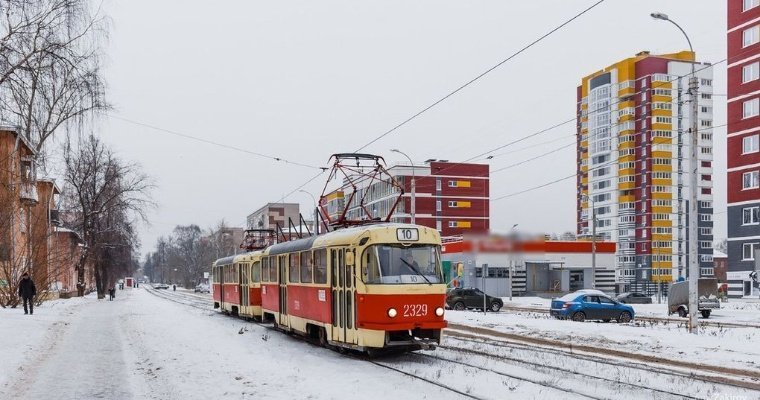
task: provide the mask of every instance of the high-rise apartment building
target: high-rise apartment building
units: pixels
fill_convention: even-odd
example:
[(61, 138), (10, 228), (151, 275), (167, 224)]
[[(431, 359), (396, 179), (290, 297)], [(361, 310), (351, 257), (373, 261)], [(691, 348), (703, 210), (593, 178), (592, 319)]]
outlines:
[(760, 44), (760, 0), (728, 0), (727, 35), (728, 64), (727, 77), (727, 159), (728, 267), (727, 278), (729, 285), (729, 295), (733, 297), (752, 295), (752, 281), (748, 275), (755, 269), (760, 243)]
[[(577, 92), (577, 232), (588, 237), (592, 231), (591, 219), (596, 219), (596, 236), (617, 242), (617, 280), (627, 283), (669, 282), (688, 275), (688, 228), (689, 170), (690, 95), (688, 91), (688, 76), (695, 61), (693, 52), (685, 51), (673, 54), (655, 55), (642, 52), (583, 78)], [(695, 63), (696, 73), (699, 79), (698, 102), (699, 159), (697, 196), (699, 203), (699, 254), (702, 275), (713, 275), (712, 250), (712, 70), (707, 64)]]

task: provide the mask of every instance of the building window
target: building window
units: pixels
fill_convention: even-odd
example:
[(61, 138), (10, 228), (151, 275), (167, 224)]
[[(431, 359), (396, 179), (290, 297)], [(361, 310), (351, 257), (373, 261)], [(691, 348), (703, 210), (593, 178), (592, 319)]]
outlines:
[(712, 201), (700, 201), (699, 204), (700, 207), (703, 208), (713, 208), (712, 205)]
[(743, 260), (755, 260), (754, 255), (755, 251), (758, 247), (759, 243), (747, 243), (743, 244)]
[(701, 112), (704, 113), (711, 113), (712, 111), (712, 107), (705, 106), (701, 106), (700, 109)]
[(708, 227), (704, 227), (700, 228), (700, 233), (702, 235), (708, 236), (712, 235), (712, 228)]
[(712, 247), (712, 242), (710, 241), (700, 241), (700, 248), (705, 249), (711, 249)]
[(757, 43), (760, 38), (760, 26), (756, 25), (743, 31), (743, 47), (747, 47), (756, 43)]
[(702, 147), (700, 148), (701, 154), (712, 154), (712, 147)]
[(760, 5), (760, 0), (743, 0), (743, 12), (747, 11)]
[(752, 135), (743, 138), (743, 154), (754, 153), (760, 151), (760, 135)]
[(712, 120), (701, 120), (701, 126), (704, 127), (712, 127)]
[(442, 221), (438, 220), (436, 222), (436, 230), (440, 231), (438, 232), (442, 231)]
[(441, 191), (441, 179), (436, 179), (436, 189), (437, 191)]
[(659, 123), (672, 124), (672, 117), (668, 117), (658, 116), (656, 117), (655, 118), (655, 123)]
[(756, 116), (760, 113), (760, 98), (756, 98), (743, 102), (743, 118), (750, 118)]
[(754, 189), (760, 187), (760, 171), (750, 171), (752, 172), (747, 172), (743, 174), (743, 189)]
[(712, 84), (712, 80), (710, 79), (701, 79), (701, 85), (704, 86), (711, 86)]
[(436, 200), (436, 211), (440, 212), (441, 210), (442, 212), (442, 204), (441, 200)]
[(743, 66), (742, 73), (742, 83), (745, 83), (756, 80), (760, 77), (760, 62), (756, 62)]
[(743, 221), (742, 225), (756, 225), (760, 223), (760, 207), (756, 206), (757, 207), (749, 207), (743, 208), (742, 213), (743, 217)]
[(706, 100), (710, 100), (712, 98), (712, 94), (710, 93), (702, 93), (701, 96), (702, 99)]

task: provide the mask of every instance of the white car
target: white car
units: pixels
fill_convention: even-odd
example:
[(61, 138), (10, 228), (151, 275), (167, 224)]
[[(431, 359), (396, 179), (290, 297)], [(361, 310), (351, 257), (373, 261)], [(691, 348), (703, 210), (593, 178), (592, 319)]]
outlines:
[(210, 293), (210, 288), (208, 284), (205, 284), (201, 283), (196, 286), (194, 290), (195, 292), (206, 293)]

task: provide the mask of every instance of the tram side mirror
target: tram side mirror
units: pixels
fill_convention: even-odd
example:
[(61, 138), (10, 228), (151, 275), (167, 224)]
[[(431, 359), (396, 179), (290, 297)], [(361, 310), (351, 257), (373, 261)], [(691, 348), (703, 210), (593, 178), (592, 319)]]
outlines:
[(353, 266), (354, 264), (354, 253), (352, 252), (346, 252), (345, 255), (345, 264), (349, 266)]

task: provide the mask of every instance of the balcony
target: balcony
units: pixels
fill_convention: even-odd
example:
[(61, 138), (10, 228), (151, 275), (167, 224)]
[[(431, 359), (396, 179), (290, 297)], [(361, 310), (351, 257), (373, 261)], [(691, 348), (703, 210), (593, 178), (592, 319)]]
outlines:
[(38, 203), (38, 195), (36, 185), (34, 182), (23, 182), (20, 187), (21, 188), (20, 193), (20, 201), (26, 205), (34, 205)]

